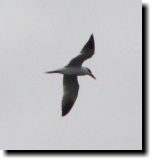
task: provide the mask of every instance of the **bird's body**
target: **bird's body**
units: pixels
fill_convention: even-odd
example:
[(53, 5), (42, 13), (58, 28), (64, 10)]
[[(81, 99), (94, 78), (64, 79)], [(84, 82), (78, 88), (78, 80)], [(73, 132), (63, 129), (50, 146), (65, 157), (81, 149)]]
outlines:
[(78, 76), (87, 75), (88, 71), (86, 67), (79, 66), (81, 67), (64, 67), (57, 70), (48, 72), (49, 73), (58, 73), (66, 75), (71, 75), (72, 76), (73, 75)]
[(92, 57), (94, 53), (95, 48), (94, 41), (93, 33), (90, 37), (90, 38), (88, 41), (82, 49), (79, 55), (71, 60), (69, 63), (69, 64), (62, 68), (53, 71), (45, 72), (48, 73), (59, 73), (64, 75), (63, 78), (63, 88), (64, 94), (62, 100), (62, 116), (65, 116), (70, 111), (76, 100), (78, 95), (79, 86), (78, 82), (77, 77), (78, 76), (88, 75), (95, 79), (95, 78), (90, 69), (86, 67), (83, 67), (82, 64), (85, 60)]

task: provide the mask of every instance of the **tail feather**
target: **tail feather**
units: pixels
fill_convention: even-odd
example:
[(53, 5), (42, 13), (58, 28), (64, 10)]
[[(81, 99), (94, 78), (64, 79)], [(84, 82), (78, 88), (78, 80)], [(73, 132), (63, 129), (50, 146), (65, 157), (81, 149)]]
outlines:
[(56, 71), (52, 71), (44, 72), (48, 74), (55, 73), (59, 73), (59, 71), (55, 70)]

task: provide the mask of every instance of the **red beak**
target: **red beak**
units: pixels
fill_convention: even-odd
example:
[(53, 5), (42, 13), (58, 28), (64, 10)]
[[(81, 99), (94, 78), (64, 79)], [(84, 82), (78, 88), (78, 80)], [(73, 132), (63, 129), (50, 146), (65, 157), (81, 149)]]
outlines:
[(96, 80), (96, 78), (91, 72), (90, 76), (94, 79)]

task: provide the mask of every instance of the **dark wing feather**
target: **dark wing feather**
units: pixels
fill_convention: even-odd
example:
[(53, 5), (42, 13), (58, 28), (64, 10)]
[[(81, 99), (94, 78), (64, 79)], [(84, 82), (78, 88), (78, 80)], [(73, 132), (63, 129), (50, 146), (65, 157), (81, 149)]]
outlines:
[(95, 46), (93, 34), (92, 34), (89, 39), (88, 41), (82, 49), (80, 53), (77, 57), (73, 58), (67, 66), (77, 66), (75, 67), (81, 66), (83, 62), (87, 59), (92, 57), (94, 53), (95, 49)]
[(65, 75), (63, 77), (63, 86), (64, 94), (62, 100), (62, 116), (64, 116), (69, 113), (69, 112), (73, 106), (76, 100), (78, 95), (79, 85), (77, 80), (77, 76), (73, 76)]

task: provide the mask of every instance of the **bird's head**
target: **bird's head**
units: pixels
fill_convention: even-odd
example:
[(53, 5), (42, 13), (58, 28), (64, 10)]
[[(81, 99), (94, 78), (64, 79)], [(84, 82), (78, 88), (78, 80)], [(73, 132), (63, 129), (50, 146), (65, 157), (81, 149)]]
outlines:
[(97, 78), (92, 74), (92, 73), (90, 69), (86, 67), (86, 74), (90, 76), (95, 79)]

